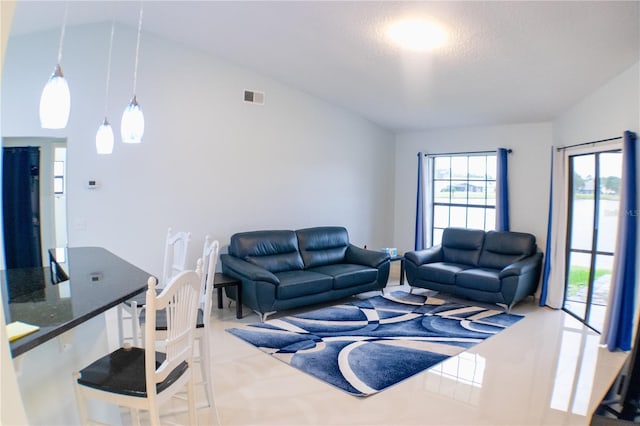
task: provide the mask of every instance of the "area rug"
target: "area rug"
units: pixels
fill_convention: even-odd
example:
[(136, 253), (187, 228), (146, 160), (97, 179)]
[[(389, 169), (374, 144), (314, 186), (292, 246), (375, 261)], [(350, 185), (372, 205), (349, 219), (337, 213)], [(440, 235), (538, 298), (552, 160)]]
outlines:
[(517, 322), (524, 317), (500, 311), (450, 302), (439, 298), (414, 295), (399, 290), (389, 294), (352, 302), (236, 328), (231, 328), (227, 331), (280, 360), (356, 396), (370, 396), (460, 353)]

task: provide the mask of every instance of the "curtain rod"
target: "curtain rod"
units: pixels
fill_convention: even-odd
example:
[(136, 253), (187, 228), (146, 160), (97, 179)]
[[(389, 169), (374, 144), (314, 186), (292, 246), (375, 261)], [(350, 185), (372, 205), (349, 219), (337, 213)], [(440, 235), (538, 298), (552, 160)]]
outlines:
[(572, 145), (562, 147), (558, 147), (557, 150), (558, 151), (564, 150), (570, 148), (587, 145), (601, 143), (616, 140), (622, 139), (621, 135), (620, 137), (616, 137), (588, 142), (580, 143)]
[[(425, 153), (424, 156), (435, 156), (460, 155), (481, 154), (491, 154), (496, 153), (497, 150), (491, 150), (487, 151), (483, 151), (463, 152), (439, 153)], [(510, 154), (514, 151), (511, 149), (507, 149), (507, 153)]]

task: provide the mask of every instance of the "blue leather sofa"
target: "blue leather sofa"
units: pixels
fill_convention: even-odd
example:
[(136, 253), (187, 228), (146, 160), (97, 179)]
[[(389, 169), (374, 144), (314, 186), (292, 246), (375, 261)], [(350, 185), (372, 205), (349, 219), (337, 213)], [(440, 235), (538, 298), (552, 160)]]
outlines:
[(539, 282), (543, 255), (537, 248), (535, 236), (525, 233), (488, 231), (459, 228), (448, 228), (443, 231), (442, 244), (424, 250), (405, 253), (405, 269), (409, 285), (443, 292), (474, 300), (505, 305), (509, 312), (512, 306), (526, 297), (535, 293)]
[[(221, 255), (222, 270), (226, 275), (242, 280), (242, 299), (244, 304), (258, 313), (263, 322), (270, 313), (341, 298), (372, 290), (382, 290), (387, 284), (390, 266), (389, 254), (363, 249), (350, 244), (347, 231), (344, 227), (315, 227), (295, 231), (289, 230), (270, 230), (236, 233), (231, 238), (228, 253)], [(227, 288), (227, 295), (235, 301), (235, 288)]]

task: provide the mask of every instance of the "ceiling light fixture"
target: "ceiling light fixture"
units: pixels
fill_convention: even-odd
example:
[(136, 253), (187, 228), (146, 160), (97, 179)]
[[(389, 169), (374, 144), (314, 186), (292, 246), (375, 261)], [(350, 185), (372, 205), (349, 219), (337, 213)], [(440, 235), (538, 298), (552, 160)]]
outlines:
[(52, 74), (46, 84), (42, 92), (40, 101), (39, 112), (41, 127), (47, 129), (63, 129), (67, 126), (70, 110), (70, 93), (68, 84), (63, 75), (61, 65), (62, 50), (67, 18), (68, 4), (66, 1), (57, 59), (57, 64)]
[(141, 143), (144, 132), (144, 116), (140, 106), (137, 101), (136, 93), (137, 73), (139, 54), (141, 31), (142, 27), (143, 11), (142, 2), (141, 0), (140, 8), (135, 59), (133, 89), (133, 96), (130, 102), (124, 112), (121, 121), (121, 135), (123, 143)]
[(387, 29), (386, 33), (396, 44), (405, 49), (415, 51), (428, 51), (442, 47), (445, 45), (447, 37), (445, 31), (439, 26), (429, 21), (418, 19), (406, 19), (391, 24)]
[(114, 32), (115, 27), (114, 22), (112, 22), (110, 38), (107, 69), (105, 89), (105, 108), (104, 119), (101, 125), (100, 125), (96, 134), (96, 149), (98, 154), (110, 154), (113, 152), (114, 144), (114, 136), (112, 128), (107, 117), (108, 101), (110, 74), (111, 63)]

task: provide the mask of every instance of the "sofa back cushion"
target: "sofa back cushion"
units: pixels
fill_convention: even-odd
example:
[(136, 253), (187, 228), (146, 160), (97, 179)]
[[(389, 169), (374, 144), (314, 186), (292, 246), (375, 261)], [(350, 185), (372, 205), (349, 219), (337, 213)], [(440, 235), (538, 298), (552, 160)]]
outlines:
[(295, 232), (288, 230), (271, 230), (269, 231), (258, 231), (246, 232), (234, 234), (231, 238), (229, 249), (229, 254), (241, 258), (246, 261), (266, 269), (273, 273), (294, 270), (299, 270), (303, 269), (304, 265), (298, 249), (298, 241)]
[(479, 266), (488, 268), (501, 269), (508, 265), (516, 262), (534, 254), (537, 249), (535, 236), (527, 233), (498, 231), (490, 231), (486, 234), (483, 248), (479, 262)]
[(485, 231), (472, 229), (460, 228), (446, 228), (443, 232), (442, 241), (443, 261), (446, 262), (473, 266), (477, 266), (479, 259), (485, 236)]
[(296, 231), (300, 251), (304, 264), (304, 268), (309, 268), (338, 263), (344, 263), (345, 255), (349, 242), (347, 230), (343, 227), (315, 227), (311, 228), (301, 229)]

